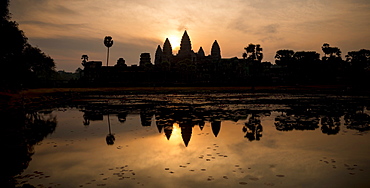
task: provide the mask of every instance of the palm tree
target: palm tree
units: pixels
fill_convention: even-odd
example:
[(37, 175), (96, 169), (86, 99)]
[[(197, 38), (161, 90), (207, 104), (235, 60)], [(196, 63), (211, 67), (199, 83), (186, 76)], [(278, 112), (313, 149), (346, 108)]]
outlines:
[(85, 64), (88, 60), (88, 55), (82, 55), (81, 59), (84, 59), (82, 61), (82, 65), (86, 65)]
[(106, 137), (106, 141), (107, 145), (113, 145), (115, 140), (115, 138), (114, 134), (111, 133), (111, 128), (110, 123), (109, 114), (108, 112), (108, 116), (107, 120), (108, 118), (108, 123), (109, 133)]
[(109, 53), (109, 48), (113, 45), (113, 41), (111, 36), (106, 36), (104, 39), (104, 45), (108, 48), (107, 53), (107, 65), (108, 67)]

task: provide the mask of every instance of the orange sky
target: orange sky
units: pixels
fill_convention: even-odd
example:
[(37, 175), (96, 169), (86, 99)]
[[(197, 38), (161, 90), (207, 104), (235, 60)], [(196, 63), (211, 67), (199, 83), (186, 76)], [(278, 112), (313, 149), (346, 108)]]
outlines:
[(154, 62), (154, 55), (157, 45), (163, 45), (165, 38), (169, 38), (174, 49), (178, 45), (185, 29), (187, 30), (195, 52), (202, 46), (206, 54), (209, 54), (213, 41), (217, 40), (221, 48), (222, 58), (240, 57), (249, 43), (261, 44), (264, 52), (264, 61), (274, 62), (275, 51), (282, 49), (291, 49), (295, 51), (314, 50), (322, 54), (321, 47), (324, 42), (341, 49), (344, 57), (348, 51), (358, 50), (363, 48), (370, 49), (370, 0), (364, 0), (263, 0), (215, 0), (211, 1), (193, 0), (179, 0), (175, 1), (165, 0), (49, 0), (11, 0), (9, 5), (13, 20), (17, 21), (32, 45), (37, 46), (54, 59), (58, 70), (74, 71), (81, 66), (81, 54), (87, 54), (90, 60), (100, 60), (105, 62), (106, 56), (106, 48), (103, 43), (104, 36), (111, 35), (114, 41), (111, 51), (109, 64), (114, 65), (119, 57), (123, 57), (127, 64), (138, 64), (140, 53), (145, 52), (150, 52)]

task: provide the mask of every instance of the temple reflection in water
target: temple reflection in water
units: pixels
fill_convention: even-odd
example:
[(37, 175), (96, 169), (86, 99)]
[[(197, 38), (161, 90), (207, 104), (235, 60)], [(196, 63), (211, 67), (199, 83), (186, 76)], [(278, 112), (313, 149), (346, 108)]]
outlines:
[[(324, 155), (321, 150), (322, 143), (326, 143), (326, 148), (337, 152), (350, 153), (349, 157), (365, 155), (351, 150), (361, 147), (366, 148), (366, 144), (358, 147), (358, 143), (365, 143), (360, 138), (369, 138), (365, 135), (370, 129), (370, 99), (358, 96), (341, 96), (258, 94), (219, 93), (215, 94), (157, 94), (107, 95), (97, 95), (83, 96), (82, 100), (66, 106), (50, 109), (7, 111), (0, 114), (2, 118), (11, 122), (13, 126), (4, 126), (5, 151), (9, 151), (6, 156), (6, 164), (1, 177), (11, 184), (16, 184), (17, 179), (16, 175), (24, 172), (30, 164), (31, 159), (36, 166), (29, 170), (40, 177), (39, 170), (44, 163), (43, 154), (35, 156), (35, 148), (47, 149), (53, 156), (55, 151), (59, 151), (70, 148), (79, 147), (75, 156), (80, 156), (83, 150), (87, 156), (108, 157), (104, 153), (114, 152), (109, 156), (114, 157), (117, 152), (120, 159), (124, 156), (125, 160), (131, 159), (128, 155), (134, 154), (132, 160), (136, 162), (141, 153), (143, 148), (154, 156), (159, 154), (163, 164), (167, 165), (167, 158), (184, 158), (181, 165), (198, 158), (202, 160), (205, 155), (205, 163), (210, 164), (213, 160), (218, 161), (222, 157), (222, 163), (226, 162), (225, 154), (237, 156), (243, 156), (253, 157), (246, 155), (258, 146), (260, 154), (254, 157), (267, 156), (284, 151), (284, 147), (292, 140), (300, 142), (297, 155), (303, 150), (310, 151), (312, 144), (319, 148), (317, 155)], [(160, 153), (166, 147), (171, 147), (171, 155)], [(67, 164), (59, 164), (63, 166), (72, 164), (69, 160), (76, 157), (66, 157)], [(260, 160), (262, 165), (269, 159), (265, 158)], [(289, 166), (291, 160), (280, 166)], [(300, 134), (301, 131), (312, 132), (309, 134)], [(306, 148), (302, 147), (302, 143), (308, 143)], [(26, 174), (20, 178), (32, 177)], [(281, 134), (287, 131), (294, 134)], [(49, 156), (47, 160), (51, 160), (55, 157)], [(301, 157), (305, 157), (307, 153), (302, 153)], [(164, 139), (157, 139), (159, 134)], [(65, 152), (60, 157), (67, 156)], [(161, 169), (168, 167), (160, 165)], [(89, 170), (94, 168), (88, 165)], [(234, 148), (232, 153), (229, 148)], [(278, 154), (274, 158), (278, 160)]]
[[(327, 101), (320, 100), (298, 101), (293, 100), (289, 101), (283, 106), (276, 104), (276, 100), (269, 100), (262, 103), (256, 104), (244, 101), (235, 102), (232, 97), (228, 96), (223, 100), (214, 101), (208, 98), (206, 102), (195, 104), (193, 98), (190, 102), (185, 99), (182, 103), (170, 101), (158, 101), (158, 100), (141, 103), (137, 105), (130, 105), (119, 103), (93, 103), (85, 104), (83, 111), (84, 113), (84, 125), (88, 125), (90, 121), (103, 120), (103, 115), (111, 114), (115, 114), (120, 122), (124, 123), (128, 114), (139, 114), (142, 127), (156, 125), (160, 134), (164, 134), (167, 139), (170, 140), (175, 124), (181, 129), (181, 136), (185, 146), (187, 147), (192, 137), (193, 128), (198, 126), (201, 131), (208, 122), (215, 138), (220, 134), (223, 121), (242, 121), (244, 125), (241, 131), (245, 134), (245, 138), (250, 141), (258, 141), (262, 138), (263, 132), (263, 118), (270, 116), (273, 111), (279, 114), (274, 119), (274, 123), (276, 130), (280, 131), (307, 130), (312, 130), (321, 129), (322, 134), (334, 135), (339, 133), (341, 125), (345, 126), (349, 129), (354, 129), (360, 131), (365, 131), (369, 130), (370, 117), (366, 107), (357, 102), (346, 103), (346, 101), (331, 100)], [(131, 99), (125, 98), (125, 102)], [(131, 100), (137, 101), (137, 98)]]

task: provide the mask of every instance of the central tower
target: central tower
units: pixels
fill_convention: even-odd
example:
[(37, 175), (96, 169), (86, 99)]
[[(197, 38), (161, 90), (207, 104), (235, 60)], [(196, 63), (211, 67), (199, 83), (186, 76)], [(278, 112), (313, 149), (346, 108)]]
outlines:
[(192, 51), (191, 42), (186, 30), (185, 31), (182, 37), (180, 46), (180, 50), (178, 51), (178, 55), (176, 56), (183, 58), (188, 58), (188, 57), (190, 58), (192, 54)]

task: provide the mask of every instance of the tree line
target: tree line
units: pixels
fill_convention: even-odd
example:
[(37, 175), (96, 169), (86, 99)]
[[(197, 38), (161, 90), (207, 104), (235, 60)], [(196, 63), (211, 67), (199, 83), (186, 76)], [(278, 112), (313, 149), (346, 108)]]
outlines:
[[(328, 43), (324, 43), (322, 47), (323, 55), (321, 59), (320, 54), (314, 51), (295, 51), (288, 49), (277, 50), (275, 57), (275, 64), (268, 62), (263, 62), (263, 48), (258, 44), (250, 44), (244, 48), (244, 52), (241, 59), (236, 57), (227, 59), (204, 59), (198, 58), (195, 62), (189, 59), (185, 59), (178, 62), (171, 62), (165, 61), (158, 64), (144, 63), (140, 66), (142, 75), (138, 76), (133, 75), (127, 78), (121, 78), (123, 82), (130, 78), (133, 81), (141, 80), (143, 82), (147, 83), (168, 85), (169, 84), (227, 86), (236, 86), (279, 85), (291, 85), (304, 84), (326, 85), (335, 84), (369, 88), (366, 80), (370, 80), (370, 50), (362, 49), (358, 51), (350, 51), (343, 59), (341, 50), (337, 47), (332, 47)], [(105, 78), (104, 83), (109, 83), (113, 78), (101, 76), (101, 79)], [(122, 74), (130, 74), (117, 72), (117, 75)], [(120, 77), (113, 79), (119, 81)]]
[(55, 70), (55, 64), (54, 60), (40, 49), (28, 43), (28, 39), (25, 35), (23, 31), (18, 28), (18, 23), (15, 21), (11, 21), (11, 15), (9, 12), (9, 0), (2, 0), (0, 4), (0, 37), (2, 42), (0, 43), (1, 47), (0, 54), (0, 90), (17, 90), (23, 87), (29, 87), (44, 86), (42, 85), (56, 78), (57, 74)]
[(276, 65), (281, 66), (285, 73), (287, 79), (294, 83), (304, 83), (345, 84), (357, 85), (362, 84), (367, 87), (366, 80), (370, 78), (370, 50), (362, 49), (355, 51), (348, 52), (348, 53), (343, 60), (341, 50), (337, 47), (332, 47), (327, 43), (323, 43), (322, 50), (324, 54), (320, 60), (320, 54), (313, 51), (295, 51), (286, 49), (276, 51), (275, 60)]

